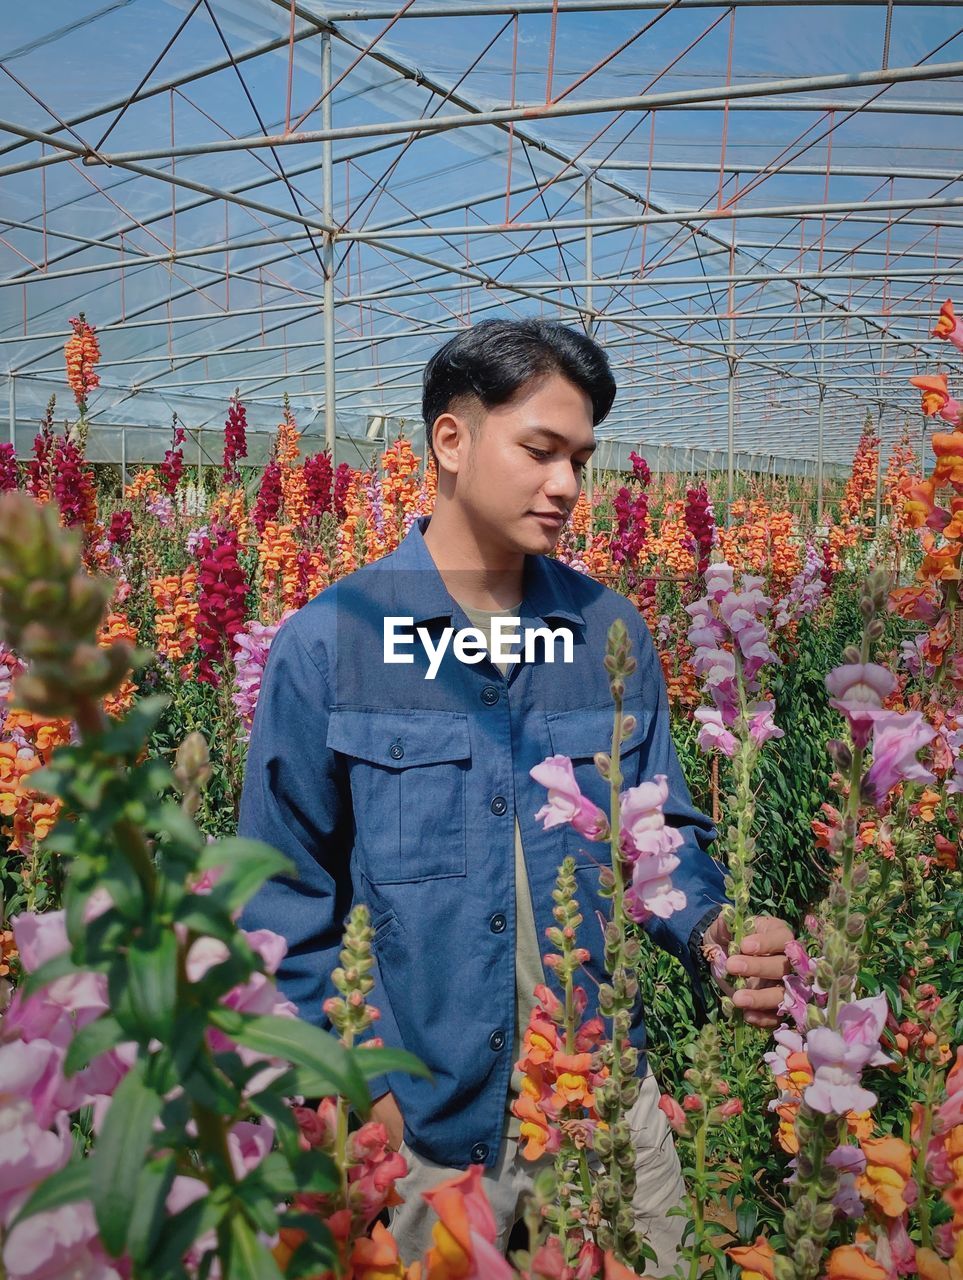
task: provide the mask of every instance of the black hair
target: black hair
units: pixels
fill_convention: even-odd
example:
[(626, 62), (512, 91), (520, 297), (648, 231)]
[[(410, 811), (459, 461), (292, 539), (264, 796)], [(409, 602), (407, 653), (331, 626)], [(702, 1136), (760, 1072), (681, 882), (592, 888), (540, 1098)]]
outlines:
[(593, 409), (593, 425), (598, 425), (609, 414), (617, 389), (606, 354), (595, 341), (583, 333), (554, 322), (534, 318), (518, 320), (484, 320), (458, 334), (433, 355), (424, 370), (422, 408), (429, 447), (434, 451), (432, 436), (434, 423), (461, 397), (473, 396), (488, 410), (507, 403), (528, 383), (554, 373), (562, 375), (590, 396)]

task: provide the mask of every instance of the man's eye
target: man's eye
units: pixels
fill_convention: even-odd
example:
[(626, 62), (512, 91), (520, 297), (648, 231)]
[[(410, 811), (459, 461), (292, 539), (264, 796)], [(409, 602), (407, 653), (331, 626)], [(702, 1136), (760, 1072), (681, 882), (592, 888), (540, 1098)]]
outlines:
[(533, 447), (526, 446), (527, 450), (532, 457), (538, 460), (542, 460), (547, 459), (550, 455), (547, 451), (538, 449)]

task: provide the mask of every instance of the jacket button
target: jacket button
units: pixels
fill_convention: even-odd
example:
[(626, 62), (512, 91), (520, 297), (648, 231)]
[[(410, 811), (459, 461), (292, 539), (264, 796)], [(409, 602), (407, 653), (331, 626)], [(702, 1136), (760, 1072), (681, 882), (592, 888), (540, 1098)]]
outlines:
[(484, 687), (481, 693), (481, 698), (484, 703), (489, 706), (495, 705), (499, 700), (500, 695), (498, 689), (494, 686), (489, 685)]
[(505, 1045), (505, 1034), (503, 1030), (499, 1029), (493, 1032), (489, 1039), (489, 1045), (492, 1050), (497, 1052), (502, 1050)]
[(502, 816), (507, 812), (508, 806), (506, 799), (502, 796), (498, 795), (492, 799), (490, 806), (491, 812), (497, 816)]
[(399, 760), (403, 758), (404, 754), (404, 749), (400, 744), (396, 743), (390, 747), (389, 752), (390, 757), (395, 760)]
[(496, 913), (491, 917), (489, 926), (492, 933), (499, 934), (505, 931), (507, 923), (505, 915), (501, 913)]
[(483, 1143), (477, 1143), (472, 1148), (470, 1154), (470, 1163), (477, 1164), (483, 1163), (487, 1158), (489, 1153), (489, 1148), (487, 1144)]

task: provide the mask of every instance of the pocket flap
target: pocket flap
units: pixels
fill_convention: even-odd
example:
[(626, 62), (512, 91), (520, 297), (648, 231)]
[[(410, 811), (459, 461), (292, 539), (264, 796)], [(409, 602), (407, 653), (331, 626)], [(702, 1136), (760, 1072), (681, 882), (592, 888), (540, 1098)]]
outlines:
[(468, 719), (465, 714), (442, 711), (387, 712), (376, 708), (335, 708), (330, 711), (326, 744), (331, 749), (384, 767), (396, 769), (470, 759), (471, 753)]
[[(552, 713), (547, 716), (549, 732), (554, 753), (575, 759), (591, 757), (600, 751), (609, 751), (611, 746), (614, 707), (609, 704), (579, 708), (564, 712)], [(643, 706), (641, 698), (632, 698), (623, 703), (623, 713), (636, 718), (635, 728), (622, 743), (622, 754), (639, 747), (644, 740), (649, 726), (650, 714)]]

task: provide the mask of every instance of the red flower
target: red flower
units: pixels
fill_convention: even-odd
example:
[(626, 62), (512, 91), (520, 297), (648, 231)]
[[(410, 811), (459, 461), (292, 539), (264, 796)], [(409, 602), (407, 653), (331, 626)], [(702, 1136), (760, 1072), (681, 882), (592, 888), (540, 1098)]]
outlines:
[(271, 459), (263, 471), (257, 499), (252, 514), (253, 522), (259, 535), (263, 535), (267, 523), (278, 519), (283, 499), (282, 476), (281, 464), (275, 459)]
[(223, 479), (230, 484), (240, 483), (240, 474), (237, 463), (238, 458), (247, 457), (246, 431), (247, 425), (246, 412), (236, 392), (230, 399), (229, 409), (224, 431)]
[(710, 553), (715, 541), (715, 526), (714, 515), (707, 489), (704, 483), (697, 488), (688, 489), (686, 493), (684, 515), (686, 526), (693, 539), (698, 560), (697, 571), (699, 575), (704, 574), (709, 564)]
[(353, 472), (347, 463), (340, 463), (336, 471), (334, 481), (334, 510), (338, 520), (344, 520), (347, 515), (347, 507), (346, 502)]
[(332, 490), (334, 479), (334, 472), (330, 455), (326, 450), (305, 459), (304, 471), (309, 518), (318, 518), (332, 509)]
[(172, 446), (165, 452), (164, 460), (159, 467), (162, 487), (169, 496), (173, 497), (184, 470), (183, 451), (182, 447), (186, 434), (184, 428), (177, 424), (176, 415), (174, 421)]
[(215, 686), (220, 682), (219, 668), (233, 655), (234, 638), (243, 627), (245, 620), (245, 608), (249, 587), (239, 560), (240, 550), (236, 532), (230, 527), (214, 526), (209, 537), (204, 539), (199, 548), (201, 560), (198, 575), (198, 610), (196, 620), (197, 644), (202, 656), (198, 668), (198, 680)]
[(125, 509), (112, 513), (107, 533), (108, 540), (112, 545), (123, 548), (127, 546), (131, 539), (133, 528), (133, 516), (131, 511)]
[(54, 448), (51, 464), (53, 479), (53, 496), (59, 505), (62, 524), (66, 527), (83, 526), (90, 529), (96, 520), (96, 492), (93, 471), (86, 464), (80, 448), (74, 441), (61, 437)]
[(15, 451), (13, 443), (5, 442), (0, 444), (0, 492), (15, 490), (18, 486), (18, 475)]

